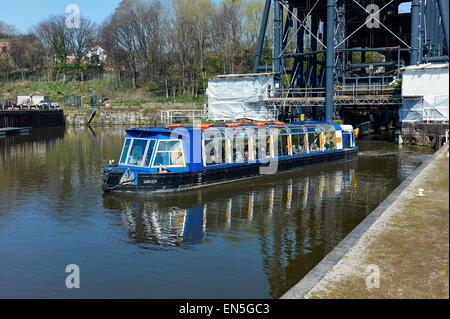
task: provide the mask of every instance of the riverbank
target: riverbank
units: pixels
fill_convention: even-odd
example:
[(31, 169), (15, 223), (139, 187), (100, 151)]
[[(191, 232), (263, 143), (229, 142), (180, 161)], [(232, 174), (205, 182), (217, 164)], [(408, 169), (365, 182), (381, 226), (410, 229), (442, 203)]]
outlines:
[[(329, 254), (309, 273), (296, 285), (281, 298), (287, 299), (304, 298), (390, 298), (449, 298), (449, 164), (447, 144), (412, 174)], [(379, 272), (379, 286), (376, 277), (377, 269)], [(423, 189), (423, 196), (419, 196), (419, 189)], [(369, 288), (365, 282), (370, 279)]]
[(137, 107), (144, 107), (151, 106), (155, 104), (173, 104), (190, 105), (202, 107), (206, 100), (204, 95), (177, 94), (175, 98), (172, 97), (166, 98), (165, 92), (157, 91), (150, 83), (146, 86), (137, 89), (133, 89), (126, 83), (122, 83), (118, 86), (114, 80), (91, 80), (82, 82), (80, 81), (68, 81), (64, 83), (61, 81), (51, 81), (47, 82), (29, 81), (5, 83), (0, 83), (0, 99), (4, 99), (16, 102), (17, 96), (29, 95), (38, 96), (48, 96), (53, 102), (57, 102), (62, 106), (68, 106), (64, 97), (80, 97), (84, 94), (83, 105), (87, 107), (90, 103), (90, 96), (93, 95), (98, 97), (107, 98), (106, 103), (114, 107), (126, 106)]

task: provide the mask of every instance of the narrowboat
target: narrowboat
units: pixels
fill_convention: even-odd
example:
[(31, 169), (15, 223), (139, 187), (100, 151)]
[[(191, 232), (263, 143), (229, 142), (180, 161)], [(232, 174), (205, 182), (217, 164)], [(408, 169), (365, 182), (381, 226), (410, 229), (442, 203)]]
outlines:
[(358, 154), (353, 127), (348, 125), (341, 125), (315, 121), (294, 122), (296, 123), (270, 122), (235, 123), (186, 125), (170, 125), (165, 127), (143, 128), (135, 128), (127, 130), (121, 154), (117, 164), (112, 160), (103, 172), (102, 187), (104, 192), (161, 192), (180, 191), (208, 186), (292, 170), (302, 167), (340, 161), (355, 160)]

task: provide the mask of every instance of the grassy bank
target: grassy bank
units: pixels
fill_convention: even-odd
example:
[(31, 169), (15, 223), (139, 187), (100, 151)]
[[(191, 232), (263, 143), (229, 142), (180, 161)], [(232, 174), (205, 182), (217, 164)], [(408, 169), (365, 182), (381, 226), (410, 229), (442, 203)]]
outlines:
[[(112, 106), (139, 107), (152, 106), (156, 104), (175, 104), (179, 106), (185, 105), (190, 108), (201, 108), (205, 102), (205, 98), (202, 94), (197, 97), (190, 95), (179, 95), (175, 97), (166, 98), (165, 92), (155, 91), (150, 84), (148, 86), (133, 90), (128, 83), (121, 83), (116, 87), (115, 81), (111, 80), (93, 80), (84, 82), (84, 89), (85, 103), (89, 103), (91, 94), (107, 98), (107, 103)], [(48, 96), (51, 100), (56, 101), (63, 105), (63, 100), (64, 96), (82, 96), (82, 83), (79, 81), (74, 81), (63, 83), (62, 81), (46, 82), (38, 82), (26, 81), (22, 82), (0, 83), (0, 97), (14, 101), (21, 95), (37, 95)]]
[[(446, 151), (429, 165), (400, 196), (397, 200), (369, 230), (349, 252), (325, 277), (306, 297), (311, 298), (443, 298), (449, 298), (449, 160)], [(367, 265), (375, 265), (379, 267), (380, 273), (380, 288), (366, 288)], [(424, 197), (416, 196), (419, 188), (424, 189)]]

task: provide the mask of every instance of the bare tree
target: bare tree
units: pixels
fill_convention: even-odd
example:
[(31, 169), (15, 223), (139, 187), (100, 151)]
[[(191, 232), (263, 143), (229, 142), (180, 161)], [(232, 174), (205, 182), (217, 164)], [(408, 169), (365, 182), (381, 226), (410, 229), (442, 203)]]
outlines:
[(86, 55), (94, 43), (96, 39), (96, 27), (94, 23), (88, 18), (82, 16), (80, 19), (79, 27), (72, 28), (68, 28), (67, 32), (68, 38), (69, 52), (73, 54), (75, 58), (75, 64), (78, 69), (80, 68), (82, 60)]
[(203, 82), (205, 79), (204, 73), (205, 71), (205, 57), (211, 41), (211, 31), (212, 23), (213, 5), (210, 0), (197, 0), (193, 2), (194, 8), (192, 18), (193, 16), (193, 23), (194, 33), (196, 40), (196, 56), (200, 58), (193, 61), (198, 61), (197, 65), (197, 69), (195, 73), (195, 95), (198, 96), (199, 85), (199, 81)]
[(116, 88), (118, 84), (117, 81), (121, 81), (121, 74), (120, 76), (121, 67), (124, 63), (126, 57), (126, 53), (124, 51), (120, 46), (118, 42), (118, 37), (117, 26), (113, 24), (113, 17), (110, 15), (99, 29), (99, 41), (102, 47), (107, 51), (109, 64), (111, 64), (116, 75)]
[(163, 33), (165, 24), (162, 12), (162, 6), (159, 1), (145, 2), (141, 0), (123, 0), (113, 14), (102, 27), (101, 32), (102, 43), (109, 42), (106, 46), (108, 52), (113, 54), (116, 64), (119, 60), (125, 64), (131, 76), (133, 88), (137, 88), (137, 80), (140, 75), (143, 81), (156, 79), (157, 73), (160, 69), (160, 64), (159, 60), (164, 51), (164, 47), (165, 37)]
[(4, 22), (0, 21), (0, 37), (9, 36), (7, 37), (12, 36), (18, 34), (18, 32), (14, 26), (9, 25)]
[(249, 0), (245, 5), (243, 9), (243, 26), (242, 30), (244, 37), (243, 37), (247, 47), (256, 51), (256, 47), (259, 35), (260, 27), (262, 19), (264, 8), (264, 2), (260, 0)]
[(237, 1), (229, 0), (227, 1), (223, 1), (221, 5), (214, 14), (213, 41), (216, 53), (221, 58), (223, 65), (223, 73), (235, 73), (235, 58), (240, 48), (242, 36), (242, 1)]
[(35, 31), (37, 35), (41, 40), (44, 45), (49, 52), (51, 52), (58, 68), (63, 75), (63, 83), (65, 83), (66, 72), (67, 64), (67, 58), (69, 50), (70, 42), (70, 37), (69, 30), (66, 25), (65, 20), (66, 20), (65, 16), (51, 16), (51, 17), (41, 22), (35, 27)]
[(8, 53), (0, 52), (0, 73), (5, 74), (7, 74), (11, 72), (15, 69), (15, 66), (13, 61)]
[(44, 48), (40, 40), (33, 34), (27, 34), (14, 37), (10, 43), (10, 48), (9, 52), (12, 59), (16, 67), (20, 72), (22, 76), (22, 80), (24, 80), (24, 75), (26, 71), (35, 71), (43, 67), (44, 59)]
[(189, 94), (197, 96), (204, 88), (205, 78), (221, 73), (241, 73), (250, 71), (259, 31), (259, 27), (264, 0), (222, 0), (219, 5), (215, 0), (172, 0), (168, 2), (157, 0), (122, 0), (114, 13), (103, 22), (97, 32), (94, 24), (87, 18), (81, 18), (79, 29), (67, 29), (64, 16), (51, 17), (41, 22), (36, 28), (36, 33), (51, 56), (51, 63), (64, 75), (66, 71), (66, 62), (68, 54), (74, 54), (78, 68), (82, 64), (82, 60), (93, 42), (98, 43), (107, 51), (107, 63), (113, 66), (117, 81), (122, 79), (122, 69), (131, 81), (132, 87), (136, 88), (145, 85), (149, 88), (165, 89), (166, 95)]

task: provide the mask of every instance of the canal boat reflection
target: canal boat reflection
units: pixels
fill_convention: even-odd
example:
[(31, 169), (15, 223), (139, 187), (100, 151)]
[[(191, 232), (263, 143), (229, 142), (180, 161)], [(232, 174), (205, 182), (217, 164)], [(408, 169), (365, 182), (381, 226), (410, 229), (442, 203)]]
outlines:
[[(317, 220), (316, 228), (321, 227), (322, 216), (307, 216), (311, 214), (321, 214), (320, 210), (326, 199), (330, 223), (337, 226), (341, 221), (335, 220), (343, 217), (339, 214), (333, 214), (333, 207), (337, 206), (342, 200), (341, 195), (344, 191), (348, 194), (354, 193), (356, 185), (355, 163), (345, 164), (349, 169), (334, 171), (321, 171), (320, 176), (300, 176), (293, 178), (286, 176), (275, 183), (263, 183), (256, 186), (243, 184), (243, 189), (229, 189), (225, 192), (219, 192), (219, 188), (214, 188), (177, 194), (153, 195), (118, 194), (104, 194), (103, 199), (105, 208), (118, 213), (121, 217), (122, 224), (129, 233), (129, 238), (138, 244), (169, 245), (186, 245), (199, 244), (208, 239), (208, 234), (212, 234), (210, 241), (218, 233), (230, 234), (243, 230), (253, 234), (260, 231), (271, 232), (267, 226), (288, 222), (288, 226), (297, 227), (296, 215), (303, 214), (303, 218), (313, 218)], [(304, 241), (308, 242), (312, 240), (304, 237)], [(334, 243), (329, 242), (327, 246), (331, 247)]]

